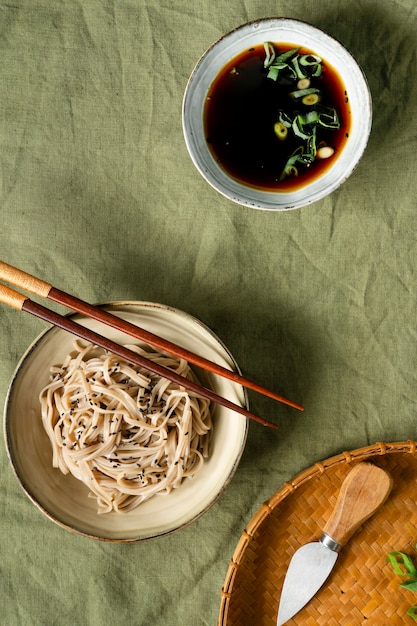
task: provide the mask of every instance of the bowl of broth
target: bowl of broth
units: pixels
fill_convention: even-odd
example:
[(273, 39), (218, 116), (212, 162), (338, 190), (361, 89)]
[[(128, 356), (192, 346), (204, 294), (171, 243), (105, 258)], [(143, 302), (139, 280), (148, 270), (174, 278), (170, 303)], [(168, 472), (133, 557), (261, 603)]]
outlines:
[(232, 201), (248, 207), (267, 210), (286, 210), (300, 208), (322, 199), (334, 191), (350, 176), (362, 157), (370, 135), (372, 120), (372, 102), (367, 80), (359, 64), (342, 44), (323, 31), (302, 21), (284, 18), (271, 18), (248, 23), (228, 33), (212, 45), (198, 61), (188, 81), (183, 100), (182, 119), (184, 138), (191, 158), (198, 171), (213, 188)]

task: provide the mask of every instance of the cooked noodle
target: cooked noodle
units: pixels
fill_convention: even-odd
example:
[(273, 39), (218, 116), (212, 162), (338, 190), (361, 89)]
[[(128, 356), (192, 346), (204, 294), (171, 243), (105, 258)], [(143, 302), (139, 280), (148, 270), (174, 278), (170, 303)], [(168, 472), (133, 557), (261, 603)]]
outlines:
[[(66, 474), (70, 473), (86, 484), (96, 499), (99, 513), (128, 511), (156, 494), (167, 494), (182, 483), (184, 478), (194, 476), (208, 456), (212, 424), (208, 400), (189, 392), (180, 386), (121, 359), (90, 344), (84, 346), (76, 342), (74, 352), (66, 358), (62, 366), (51, 368), (51, 382), (41, 391), (40, 398), (43, 424), (52, 445), (54, 467)], [(138, 346), (127, 345), (130, 349), (192, 380), (197, 380), (185, 360)]]

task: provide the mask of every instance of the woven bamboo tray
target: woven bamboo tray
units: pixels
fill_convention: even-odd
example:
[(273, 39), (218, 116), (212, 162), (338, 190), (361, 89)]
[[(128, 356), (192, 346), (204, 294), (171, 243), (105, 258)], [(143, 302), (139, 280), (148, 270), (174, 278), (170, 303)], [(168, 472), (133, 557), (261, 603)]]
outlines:
[(283, 580), (292, 555), (300, 545), (317, 539), (334, 505), (342, 482), (353, 465), (361, 461), (370, 461), (386, 469), (392, 476), (394, 484), (391, 494), (382, 508), (361, 527), (342, 551), (327, 582), (306, 607), (287, 623), (291, 626), (387, 626), (413, 624), (413, 620), (406, 615), (407, 609), (417, 603), (417, 593), (398, 587), (400, 580), (386, 559), (388, 552), (395, 550), (406, 552), (417, 560), (417, 443), (413, 441), (394, 443), (380, 443), (332, 457), (296, 475), (290, 482), (286, 483), (257, 511), (244, 530), (233, 554), (221, 593), (221, 602), (218, 626), (276, 626), (278, 607)]

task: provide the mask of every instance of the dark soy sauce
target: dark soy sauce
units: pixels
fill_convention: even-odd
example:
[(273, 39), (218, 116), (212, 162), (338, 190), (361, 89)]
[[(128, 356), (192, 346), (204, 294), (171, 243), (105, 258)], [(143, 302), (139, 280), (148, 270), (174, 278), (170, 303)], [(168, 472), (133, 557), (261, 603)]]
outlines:
[[(214, 158), (229, 175), (243, 184), (263, 190), (286, 191), (295, 190), (311, 182), (325, 172), (334, 162), (348, 138), (351, 118), (347, 93), (337, 72), (322, 59), (323, 69), (322, 76), (313, 79), (315, 84), (322, 92), (321, 104), (332, 107), (337, 111), (341, 124), (338, 130), (319, 129), (318, 142), (322, 140), (335, 149), (334, 155), (327, 159), (317, 159), (307, 168), (300, 168), (299, 175), (280, 180), (281, 173), (289, 157), (302, 142), (296, 137), (289, 137), (282, 142), (276, 137), (273, 128), (278, 119), (278, 111), (283, 110), (291, 115), (295, 111), (304, 113), (307, 109), (302, 105), (295, 103), (288, 93), (296, 88), (296, 82), (281, 78), (276, 82), (267, 77), (267, 72), (264, 68), (265, 51), (264, 46), (260, 45), (243, 52), (228, 63), (219, 74), (209, 89), (204, 111), (204, 127), (207, 143)], [(278, 54), (290, 49), (295, 45), (279, 43), (274, 45)], [(316, 54), (310, 50), (302, 48), (299, 54)]]

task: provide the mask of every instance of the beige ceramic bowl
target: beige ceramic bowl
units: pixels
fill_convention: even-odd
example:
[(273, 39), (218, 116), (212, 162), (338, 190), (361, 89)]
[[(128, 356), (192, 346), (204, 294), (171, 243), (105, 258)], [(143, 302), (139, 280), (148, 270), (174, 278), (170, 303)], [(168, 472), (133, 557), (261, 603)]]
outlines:
[[(228, 33), (209, 48), (199, 60), (190, 77), (184, 95), (182, 117), (184, 138), (191, 158), (200, 173), (212, 187), (229, 199), (239, 204), (258, 209), (277, 210), (296, 209), (322, 199), (337, 188), (349, 177), (361, 158), (367, 144), (371, 128), (372, 116), (371, 97), (366, 79), (360, 67), (343, 45), (321, 30), (301, 21), (284, 18), (270, 18), (248, 23)], [(208, 147), (204, 131), (203, 113), (208, 92), (213, 81), (228, 62), (247, 49), (262, 44), (267, 41), (277, 43), (284, 42), (313, 51), (336, 70), (345, 86), (349, 99), (351, 115), (351, 126), (348, 141), (332, 166), (319, 177), (303, 187), (294, 191), (266, 191), (247, 186), (229, 176), (214, 159)]]
[[(64, 475), (52, 466), (51, 448), (41, 422), (38, 396), (40, 391), (49, 380), (49, 369), (52, 364), (61, 364), (66, 354), (72, 350), (74, 337), (57, 328), (49, 328), (36, 339), (23, 356), (14, 374), (6, 400), (4, 416), (5, 435), (8, 454), (16, 476), (28, 497), (51, 520), (68, 530), (93, 538), (111, 541), (135, 541), (159, 537), (184, 527), (206, 512), (220, 496), (235, 472), (246, 442), (248, 423), (244, 416), (217, 405), (213, 409), (214, 430), (210, 456), (194, 479), (186, 479), (180, 487), (167, 496), (156, 496), (128, 513), (97, 515), (95, 499), (88, 498), (88, 487), (70, 475)], [(237, 370), (237, 364), (221, 341), (204, 325), (195, 318), (176, 309), (156, 304), (141, 302), (118, 302), (102, 305), (108, 310), (146, 329), (226, 367)], [(241, 406), (247, 406), (246, 394), (241, 386), (220, 377), (195, 369), (200, 381), (222, 396)], [(103, 326), (92, 320), (76, 314), (73, 319), (98, 332), (103, 332)], [(128, 343), (125, 335), (107, 327), (106, 336), (121, 343)]]

